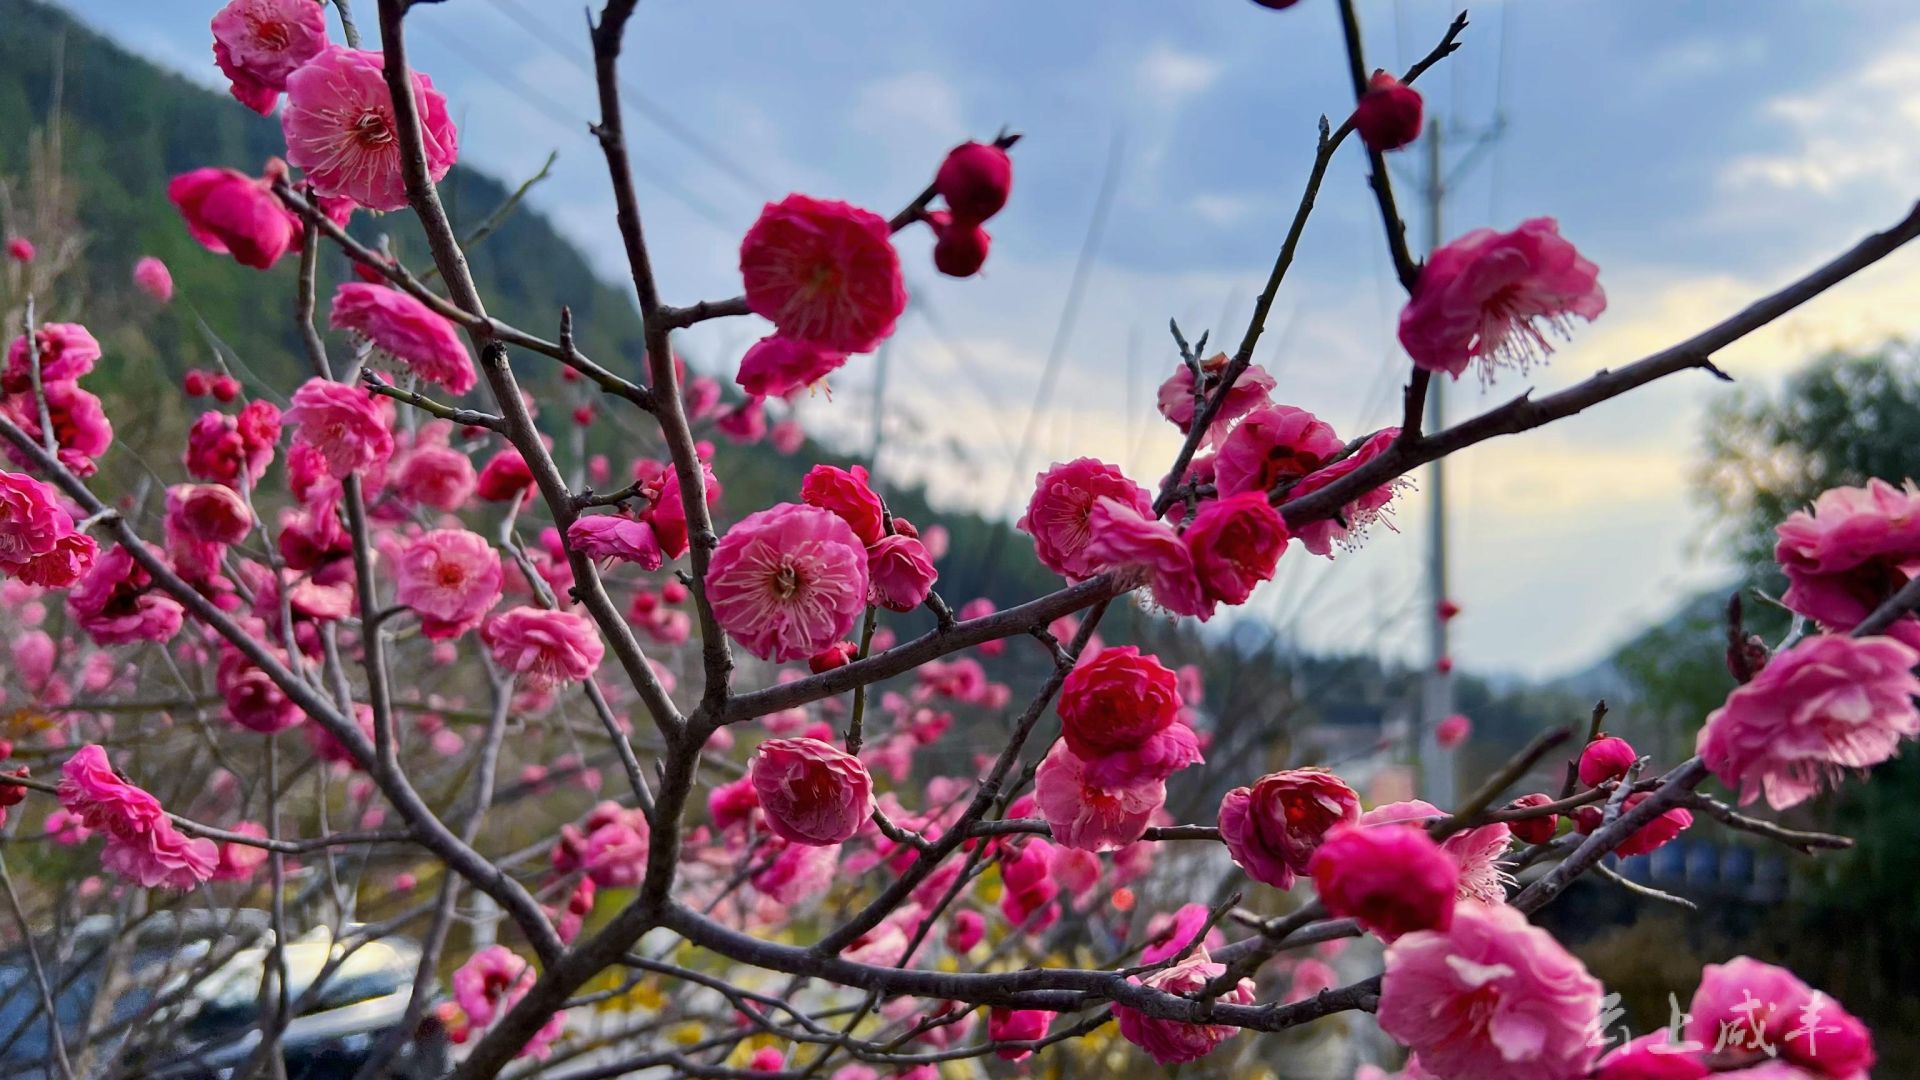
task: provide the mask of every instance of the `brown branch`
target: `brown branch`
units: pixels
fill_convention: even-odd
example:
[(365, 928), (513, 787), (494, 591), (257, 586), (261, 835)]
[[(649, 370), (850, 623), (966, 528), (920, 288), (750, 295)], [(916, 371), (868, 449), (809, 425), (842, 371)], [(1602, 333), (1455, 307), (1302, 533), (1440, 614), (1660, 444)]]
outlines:
[(1665, 812), (1688, 802), (1694, 790), (1710, 773), (1697, 755), (1665, 775), (1657, 789), (1598, 828), (1554, 868), (1519, 892), (1511, 901), (1515, 908), (1529, 914), (1553, 900), (1578, 876), (1597, 863), (1621, 843)]
[(974, 620), (958, 621), (944, 631), (936, 630), (872, 656), (817, 675), (734, 696), (719, 716), (723, 723), (734, 723), (827, 698), (915, 669), (926, 662), (989, 641), (1011, 637), (1044, 628), (1054, 620), (1116, 597), (1128, 590), (1104, 574), (1015, 607), (1004, 609)]
[(1889, 229), (1871, 235), (1822, 266), (1693, 337), (1613, 371), (1604, 371), (1567, 389), (1535, 399), (1529, 391), (1482, 414), (1433, 435), (1400, 440), (1376, 458), (1324, 488), (1279, 504), (1291, 527), (1327, 518), (1361, 495), (1417, 467), (1492, 438), (1524, 432), (1572, 415), (1679, 371), (1710, 368), (1712, 354), (1779, 319), (1853, 275), (1887, 257), (1920, 234), (1920, 203), (1902, 220)]
[[(559, 942), (543, 912), (522, 885), (457, 838), (431, 811), (404, 775), (382, 768), (364, 731), (310, 684), (287, 668), (266, 644), (177, 575), (165, 559), (142, 540), (123, 517), (116, 515), (102, 520), (118, 542), (152, 579), (153, 585), (180, 602), (188, 612), (240, 651), (313, 721), (323, 726), (370, 775), (417, 836), (417, 841), (440, 857), (452, 870), (495, 899), (543, 954), (558, 950)], [(31, 462), (89, 516), (103, 515), (108, 509), (87, 486), (8, 418), (0, 415), (0, 436), (14, 443)]]
[(361, 373), (362, 382), (370, 392), (404, 403), (438, 418), (464, 426), (481, 428), (502, 433), (506, 425), (501, 417), (488, 413), (445, 405), (414, 391), (394, 386), (369, 369), (363, 369)]
[(654, 408), (651, 392), (602, 367), (575, 349), (569, 339), (555, 344), (481, 313), (470, 311), (436, 293), (401, 264), (363, 245), (299, 194), (283, 179), (274, 185), (275, 195), (313, 230), (327, 237), (355, 262), (374, 271), (445, 318), (473, 332), (555, 359), (597, 384), (606, 393), (626, 399), (647, 412)]
[(1697, 792), (1684, 805), (1706, 813), (1728, 827), (1772, 840), (1807, 855), (1814, 855), (1818, 849), (1840, 850), (1854, 847), (1854, 839), (1845, 836), (1787, 829), (1776, 824), (1740, 813), (1726, 803)]

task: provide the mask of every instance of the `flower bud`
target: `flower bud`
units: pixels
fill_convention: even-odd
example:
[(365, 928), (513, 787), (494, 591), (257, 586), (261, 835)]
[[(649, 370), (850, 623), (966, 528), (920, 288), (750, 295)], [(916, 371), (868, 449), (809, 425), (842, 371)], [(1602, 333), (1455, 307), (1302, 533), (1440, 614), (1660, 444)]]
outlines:
[(1011, 163), (1009, 155), (997, 146), (969, 141), (951, 150), (937, 172), (934, 187), (957, 221), (973, 224), (984, 222), (1004, 207), (1010, 194), (1011, 178)]
[(487, 501), (502, 502), (516, 498), (531, 485), (533, 480), (530, 469), (517, 449), (508, 446), (496, 453), (483, 467), (478, 477), (476, 491), (480, 498)]
[(1374, 151), (1390, 151), (1406, 146), (1417, 138), (1421, 130), (1423, 115), (1423, 102), (1420, 94), (1384, 71), (1376, 71), (1369, 82), (1367, 91), (1361, 97), (1353, 115), (1354, 125), (1368, 146)]
[(1748, 634), (1738, 646), (1729, 645), (1726, 656), (1727, 668), (1736, 680), (1743, 684), (1747, 683), (1764, 668), (1771, 658), (1771, 651), (1758, 634)]
[(216, 400), (222, 403), (230, 403), (238, 397), (240, 386), (239, 381), (230, 375), (222, 374), (213, 378), (210, 384), (209, 391)]
[(1455, 861), (1418, 826), (1388, 824), (1376, 826), (1342, 826), (1332, 831), (1314, 853), (1309, 866), (1317, 891), (1330, 913), (1356, 918), (1363, 926), (1388, 942), (1410, 931), (1443, 929), (1450, 925), (1459, 886), (1460, 869)]
[[(1514, 836), (1526, 843), (1533, 844), (1543, 843), (1552, 839), (1557, 830), (1558, 820), (1557, 815), (1550, 815), (1507, 822)], [(1534, 793), (1523, 796), (1509, 804), (1509, 809), (1524, 809), (1546, 805), (1553, 801), (1544, 793)]]
[(808, 664), (810, 671), (817, 674), (844, 666), (852, 660), (857, 653), (857, 647), (853, 642), (844, 640), (835, 643), (809, 659)]
[(1611, 736), (1603, 736), (1588, 744), (1580, 756), (1577, 772), (1581, 783), (1589, 787), (1596, 786), (1606, 781), (1624, 777), (1637, 758), (1634, 748), (1623, 739)]
[(936, 211), (928, 215), (937, 237), (933, 253), (933, 260), (937, 270), (945, 275), (960, 278), (970, 277), (980, 271), (989, 253), (991, 238), (989, 233), (977, 224), (962, 220), (957, 220), (951, 215)]
[(210, 388), (210, 375), (201, 369), (189, 369), (183, 377), (183, 390), (190, 397), (201, 397), (206, 395)]
[(978, 912), (963, 910), (955, 915), (946, 935), (945, 940), (948, 948), (955, 953), (967, 953), (983, 939), (985, 932), (985, 919)]

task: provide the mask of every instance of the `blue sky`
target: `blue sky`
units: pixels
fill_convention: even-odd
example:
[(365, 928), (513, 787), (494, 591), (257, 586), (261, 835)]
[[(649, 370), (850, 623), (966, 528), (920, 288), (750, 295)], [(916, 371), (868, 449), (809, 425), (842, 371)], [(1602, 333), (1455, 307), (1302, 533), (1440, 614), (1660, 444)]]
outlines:
[[(976, 0), (963, 4), (645, 2), (631, 26), (623, 71), (631, 87), (696, 139), (629, 115), (644, 212), (667, 294), (676, 303), (737, 293), (736, 242), (763, 202), (794, 189), (891, 211), (921, 187), (949, 145), (1008, 126), (1026, 133), (986, 273), (963, 283), (934, 275), (923, 235), (901, 241), (915, 301), (890, 354), (886, 472), (931, 480), (949, 501), (1001, 512), (1046, 461), (1086, 452), (1118, 462), (1151, 485), (1171, 459), (1176, 434), (1150, 411), (1152, 390), (1175, 362), (1165, 320), (1236, 341), (1298, 197), (1322, 111), (1338, 122), (1349, 106), (1334, 5), (1317, 0), (1272, 13), (1244, 0), (1082, 3)], [(1760, 0), (1691, 5), (1649, 0), (1513, 0), (1474, 7), (1464, 49), (1423, 81), (1431, 112), (1456, 129), (1505, 115), (1506, 134), (1459, 184), (1446, 210), (1446, 234), (1548, 214), (1601, 268), (1611, 310), (1529, 380), (1505, 376), (1487, 394), (1469, 379), (1449, 399), (1456, 418), (1532, 386), (1558, 387), (1686, 336), (1902, 215), (1920, 184), (1920, 12), (1907, 0)], [(1466, 668), (1542, 675), (1577, 669), (1723, 571), (1688, 493), (1702, 409), (1724, 386), (1684, 376), (1565, 424), (1461, 454), (1452, 471), (1458, 662)], [(594, 111), (580, 7), (551, 0), (451, 0), (414, 11), (415, 60), (448, 95), (467, 162), (516, 181), (557, 149), (556, 175), (532, 198), (609, 273), (624, 278), (601, 159), (583, 127)], [(1393, 422), (1405, 363), (1391, 335), (1398, 304), (1356, 146), (1338, 159), (1260, 351), (1285, 401), (1317, 411), (1349, 438)], [(1421, 639), (1418, 577), (1428, 501), (1416, 490), (1400, 510), (1401, 535), (1378, 530), (1365, 550), (1329, 564), (1295, 550), (1249, 607), (1306, 644), (1411, 654)], [(1763, 385), (1821, 350), (1915, 330), (1920, 255), (1905, 253), (1722, 358), (1741, 381)], [(132, 48), (213, 85), (207, 24), (215, 5), (195, 0), (69, 0), (70, 7)], [(1110, 160), (1114, 193), (1050, 409), (1024, 462), (1013, 459)], [(1371, 62), (1402, 68), (1437, 42), (1456, 7), (1433, 0), (1362, 3)], [(875, 363), (859, 358), (799, 415), (817, 434), (865, 446)], [(697, 364), (726, 369), (762, 330), (744, 323), (690, 334), (681, 347)], [(1403, 153), (1405, 206), (1419, 147)]]

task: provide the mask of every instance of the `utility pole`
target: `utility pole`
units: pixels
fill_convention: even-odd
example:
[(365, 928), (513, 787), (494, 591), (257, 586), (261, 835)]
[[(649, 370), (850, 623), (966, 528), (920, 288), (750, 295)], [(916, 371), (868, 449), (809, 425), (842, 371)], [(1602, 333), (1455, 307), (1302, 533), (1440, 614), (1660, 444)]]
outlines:
[(878, 462), (883, 443), (888, 360), (892, 343), (891, 339), (881, 344), (876, 354), (872, 414), (867, 467), (870, 474), (869, 484), (876, 492), (880, 491)]
[[(1415, 756), (1421, 797), (1445, 809), (1457, 800), (1455, 762), (1452, 754), (1441, 749), (1434, 734), (1440, 722), (1454, 712), (1449, 623), (1442, 606), (1450, 599), (1448, 549), (1448, 509), (1445, 458), (1430, 463), (1426, 480), (1429, 499), (1427, 570), (1428, 667), (1423, 682), (1422, 704)], [(1467, 149), (1450, 173), (1445, 164), (1445, 124), (1440, 116), (1432, 116), (1422, 136), (1426, 143), (1426, 160), (1420, 181), (1426, 209), (1426, 256), (1444, 243), (1444, 209), (1452, 181), (1480, 162), (1484, 152), (1503, 134), (1504, 118), (1496, 114), (1493, 122), (1473, 136)], [(1428, 433), (1444, 430), (1447, 377), (1437, 375), (1429, 385), (1424, 423)]]
[[(1440, 807), (1451, 807), (1455, 800), (1455, 771), (1453, 757), (1439, 747), (1435, 734), (1438, 724), (1454, 710), (1448, 620), (1442, 616), (1441, 606), (1448, 596), (1447, 513), (1444, 457), (1430, 463), (1427, 480), (1429, 495), (1427, 571), (1428, 664), (1423, 687), (1423, 703), (1417, 735), (1420, 795)], [(1435, 115), (1425, 134), (1427, 155), (1423, 183), (1427, 222), (1425, 253), (1427, 257), (1443, 243), (1443, 214), (1447, 183), (1443, 168), (1443, 121)], [(1444, 429), (1446, 377), (1436, 376), (1429, 384), (1424, 424), (1429, 433)]]

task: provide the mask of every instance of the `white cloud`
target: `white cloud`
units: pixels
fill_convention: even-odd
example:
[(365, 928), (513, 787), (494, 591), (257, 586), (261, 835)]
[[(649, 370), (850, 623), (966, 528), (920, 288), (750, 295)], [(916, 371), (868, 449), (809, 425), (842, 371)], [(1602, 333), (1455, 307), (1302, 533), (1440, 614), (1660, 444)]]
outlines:
[(1248, 197), (1217, 193), (1203, 193), (1195, 195), (1188, 204), (1195, 215), (1214, 226), (1228, 226), (1244, 220), (1257, 209), (1256, 201)]
[(922, 134), (943, 141), (966, 130), (960, 96), (950, 82), (938, 74), (927, 71), (910, 71), (870, 81), (859, 88), (851, 109), (850, 124), (857, 129), (877, 135)]
[(1763, 114), (1789, 131), (1795, 141), (1782, 151), (1736, 156), (1728, 165), (1723, 178), (1733, 186), (1752, 185), (1829, 195), (1854, 185), (1876, 185), (1906, 193), (1920, 167), (1920, 29), (1905, 34), (1878, 53), (1846, 68), (1838, 78), (1812, 91), (1775, 98), (1763, 105)]
[(1138, 76), (1143, 87), (1152, 97), (1174, 104), (1209, 89), (1223, 72), (1223, 65), (1204, 56), (1181, 51), (1163, 42), (1155, 45), (1140, 62)]

